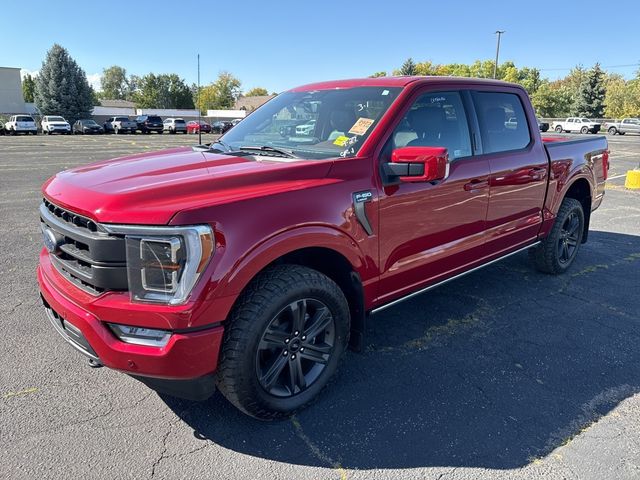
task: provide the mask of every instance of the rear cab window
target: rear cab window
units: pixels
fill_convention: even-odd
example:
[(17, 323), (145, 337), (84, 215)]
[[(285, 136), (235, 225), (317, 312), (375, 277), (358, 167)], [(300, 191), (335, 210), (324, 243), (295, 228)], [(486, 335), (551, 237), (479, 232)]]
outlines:
[(531, 136), (528, 122), (522, 102), (519, 96), (513, 93), (491, 92), (474, 92), (473, 97), (482, 139), (483, 153), (497, 153), (524, 149), (531, 143)]

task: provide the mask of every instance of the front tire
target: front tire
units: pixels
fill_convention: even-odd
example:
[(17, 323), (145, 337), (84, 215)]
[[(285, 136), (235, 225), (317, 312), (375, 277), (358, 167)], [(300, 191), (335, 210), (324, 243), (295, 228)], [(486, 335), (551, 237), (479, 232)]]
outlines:
[(539, 271), (551, 274), (560, 274), (565, 272), (572, 264), (575, 259), (583, 238), (585, 219), (582, 205), (578, 200), (571, 198), (564, 198), (551, 231), (541, 244), (529, 250), (531, 260)]
[(315, 399), (335, 372), (349, 341), (350, 316), (347, 300), (337, 284), (320, 272), (298, 265), (278, 265), (267, 269), (256, 277), (241, 296), (229, 317), (224, 336), (218, 372), (218, 388), (229, 401), (246, 414), (262, 420), (271, 420), (292, 415)]

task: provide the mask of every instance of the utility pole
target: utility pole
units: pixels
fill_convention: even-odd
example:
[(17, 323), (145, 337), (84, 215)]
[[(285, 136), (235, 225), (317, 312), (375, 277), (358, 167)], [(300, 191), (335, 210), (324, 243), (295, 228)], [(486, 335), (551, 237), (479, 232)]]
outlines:
[(496, 58), (495, 59), (493, 78), (496, 79), (497, 75), (497, 71), (499, 58), (500, 43), (501, 39), (501, 35), (505, 33), (505, 31), (502, 31), (498, 30), (495, 33), (497, 36)]
[(197, 89), (197, 97), (198, 119), (198, 144), (200, 145), (202, 144), (201, 139), (201, 107), (199, 99), (200, 99), (200, 56), (198, 52), (197, 59), (197, 84), (198, 82)]

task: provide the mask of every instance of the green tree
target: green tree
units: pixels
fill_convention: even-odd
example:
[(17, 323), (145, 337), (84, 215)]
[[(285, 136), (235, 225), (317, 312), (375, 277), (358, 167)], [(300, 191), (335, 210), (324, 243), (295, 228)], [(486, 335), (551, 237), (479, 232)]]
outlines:
[(103, 74), (101, 78), (101, 97), (107, 99), (117, 99), (124, 100), (130, 98), (130, 89), (129, 82), (126, 75), (126, 70), (122, 67), (115, 65), (103, 70)]
[(251, 89), (247, 92), (244, 95), (248, 97), (255, 96), (267, 96), (268, 94), (268, 90), (264, 88), (260, 87), (256, 87)]
[(581, 82), (580, 86), (574, 107), (577, 115), (595, 118), (602, 118), (604, 114), (605, 106), (604, 102), (606, 91), (604, 83), (604, 73), (601, 69), (599, 64), (596, 64), (587, 74)]
[(373, 73), (375, 74), (369, 75), (369, 78), (376, 78), (383, 77), (387, 76), (387, 72), (385, 71), (381, 71), (377, 72)]
[(228, 109), (232, 108), (240, 93), (241, 82), (231, 74), (223, 71), (219, 75), (215, 82), (201, 88), (199, 97), (198, 107), (204, 113), (209, 109)]
[(416, 65), (413, 60), (412, 58), (408, 58), (403, 64), (398, 72), (399, 75), (403, 75), (410, 76), (415, 75), (417, 74)]
[(527, 91), (531, 95), (535, 93), (538, 90), (542, 83), (542, 81), (539, 70), (535, 68), (524, 67), (519, 70), (517, 83), (521, 84)]
[(35, 87), (35, 83), (34, 79), (30, 74), (26, 74), (22, 81), (22, 86), (24, 101), (28, 103), (34, 103)]
[(570, 116), (573, 102), (573, 98), (569, 86), (558, 83), (551, 83), (547, 81), (543, 81), (538, 88), (536, 92), (531, 95), (532, 104), (539, 115), (548, 118), (555, 118)]
[(135, 79), (136, 89), (133, 98), (137, 106), (141, 108), (194, 109), (194, 103), (191, 89), (177, 74), (162, 74), (156, 75), (151, 73)]
[(87, 80), (85, 73), (69, 55), (68, 51), (59, 45), (55, 43), (48, 52), (36, 79), (35, 98), (35, 103), (43, 115), (61, 115), (71, 122), (90, 115), (94, 104), (94, 93)]
[(606, 80), (605, 111), (605, 116), (609, 118), (620, 118), (624, 117), (626, 112), (625, 105), (629, 96), (629, 87), (623, 77), (619, 75), (609, 75)]

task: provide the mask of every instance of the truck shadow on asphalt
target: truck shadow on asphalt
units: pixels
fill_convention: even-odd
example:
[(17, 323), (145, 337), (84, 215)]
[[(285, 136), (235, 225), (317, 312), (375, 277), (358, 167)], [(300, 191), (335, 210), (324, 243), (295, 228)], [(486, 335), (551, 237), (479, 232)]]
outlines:
[(197, 437), (241, 453), (287, 463), (336, 468), (383, 469), (434, 466), (461, 466), (503, 469), (520, 467), (568, 442), (626, 398), (640, 391), (640, 315), (636, 307), (640, 284), (640, 237), (636, 236), (593, 231), (570, 272), (556, 278), (533, 271), (526, 254), (513, 257), (373, 316), (368, 326), (367, 349), (363, 354), (349, 353), (336, 379), (316, 403), (292, 419), (271, 423), (256, 422), (235, 410), (219, 393), (203, 404), (163, 397), (165, 402), (191, 427)]

